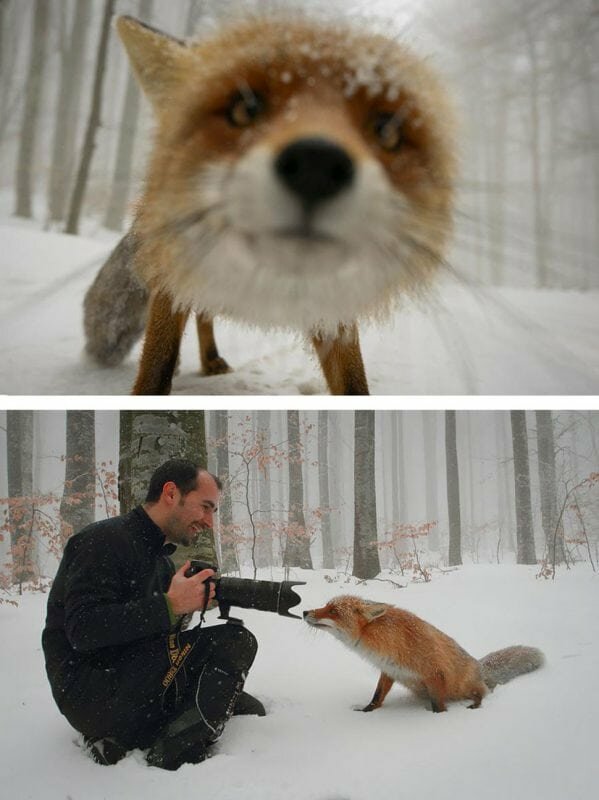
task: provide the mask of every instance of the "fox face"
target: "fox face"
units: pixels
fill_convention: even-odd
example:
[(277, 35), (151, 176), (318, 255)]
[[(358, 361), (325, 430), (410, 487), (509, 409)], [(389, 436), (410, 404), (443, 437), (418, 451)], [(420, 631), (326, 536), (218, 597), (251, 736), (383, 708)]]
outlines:
[(323, 607), (307, 611), (303, 614), (305, 622), (312, 626), (326, 629), (346, 644), (354, 646), (361, 638), (365, 629), (370, 623), (386, 614), (389, 606), (383, 603), (377, 603), (348, 595), (334, 598)]
[[(400, 291), (421, 291), (429, 282), (443, 256), (450, 229), (454, 159), (452, 113), (444, 92), (428, 68), (400, 44), (383, 36), (366, 34), (346, 26), (309, 22), (305, 17), (267, 18), (238, 23), (209, 40), (188, 45), (121, 17), (118, 28), (144, 89), (154, 105), (158, 126), (145, 194), (140, 203), (136, 228), (145, 242), (144, 277), (151, 287), (167, 291), (181, 309), (197, 308), (258, 324), (291, 327), (308, 332), (332, 333), (362, 317), (382, 314)], [(168, 271), (164, 269), (165, 249), (170, 254)]]

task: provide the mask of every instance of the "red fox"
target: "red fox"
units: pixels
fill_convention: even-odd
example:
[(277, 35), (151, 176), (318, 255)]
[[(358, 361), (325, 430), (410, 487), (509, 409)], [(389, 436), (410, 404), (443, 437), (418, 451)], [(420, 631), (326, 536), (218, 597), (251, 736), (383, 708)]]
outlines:
[(116, 25), (140, 84), (153, 105), (157, 126), (144, 191), (138, 202), (132, 228), (100, 272), (85, 298), (86, 351), (103, 364), (117, 364), (145, 329), (145, 342), (133, 394), (169, 394), (185, 322), (192, 311), (197, 315), (201, 361), (205, 374), (228, 372), (214, 340), (213, 317), (220, 315), (272, 331), (280, 327), (301, 332), (314, 344), (329, 390), (335, 394), (368, 394), (368, 386), (359, 343), (358, 321), (383, 316), (401, 294), (424, 292), (443, 260), (451, 230), (453, 186), (456, 165), (452, 105), (431, 67), (392, 36), (366, 32), (353, 23), (310, 18), (305, 12), (280, 9), (229, 24), (213, 36), (189, 43), (170, 37), (130, 17), (120, 17)]
[(413, 613), (385, 604), (347, 595), (334, 598), (325, 607), (303, 612), (305, 621), (312, 626), (324, 628), (379, 669), (381, 673), (372, 700), (362, 710), (366, 712), (380, 708), (394, 681), (401, 683), (418, 696), (430, 700), (434, 712), (446, 711), (446, 701), (471, 700), (470, 708), (479, 708), (484, 696), (499, 683), (505, 683), (519, 675), (535, 670), (544, 663), (544, 656), (538, 649), (524, 646), (513, 646), (491, 653), (479, 660), (472, 657), (451, 638)]

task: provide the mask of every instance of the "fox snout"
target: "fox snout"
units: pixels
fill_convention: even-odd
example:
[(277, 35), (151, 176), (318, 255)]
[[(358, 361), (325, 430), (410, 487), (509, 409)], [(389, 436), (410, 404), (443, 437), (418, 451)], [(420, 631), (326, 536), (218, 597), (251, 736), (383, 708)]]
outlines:
[(310, 625), (314, 626), (329, 627), (336, 627), (333, 620), (325, 613), (327, 609), (311, 609), (313, 610), (304, 611), (303, 614), (304, 621)]
[(283, 148), (275, 159), (274, 166), (276, 176), (282, 184), (299, 202), (306, 213), (312, 212), (319, 203), (333, 198), (350, 187), (354, 180), (355, 166), (354, 161), (345, 149), (332, 140), (324, 137), (302, 137), (291, 142)]

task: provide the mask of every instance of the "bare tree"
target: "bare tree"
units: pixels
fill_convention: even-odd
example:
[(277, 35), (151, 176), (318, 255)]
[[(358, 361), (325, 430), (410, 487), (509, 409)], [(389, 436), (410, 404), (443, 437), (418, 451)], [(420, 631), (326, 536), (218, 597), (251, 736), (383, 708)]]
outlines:
[(355, 410), (354, 415), (354, 547), (353, 575), (362, 579), (374, 578), (381, 570), (377, 546), (377, 521), (375, 471), (375, 412), (371, 410)]
[[(119, 494), (122, 514), (144, 501), (151, 475), (160, 464), (173, 457), (188, 458), (202, 466), (207, 465), (204, 411), (121, 411), (120, 418)], [(181, 564), (188, 558), (196, 558), (217, 564), (217, 554), (213, 533), (203, 533), (195, 544), (189, 547), (178, 546), (174, 559), (176, 564)]]
[[(259, 567), (270, 566), (273, 562), (272, 521), (272, 507), (270, 469), (269, 458), (257, 459), (256, 465), (257, 471), (257, 486), (258, 494), (257, 507), (259, 511), (259, 526), (262, 533), (257, 547), (256, 562)], [(272, 437), (270, 422), (271, 412), (267, 410), (259, 410), (256, 415), (256, 433), (261, 453), (268, 453)]]
[(91, 105), (79, 166), (69, 208), (65, 232), (71, 234), (78, 234), (80, 217), (95, 145), (95, 139), (101, 120), (102, 98), (111, 23), (116, 0), (105, 0), (101, 29), (96, 61), (95, 74)]
[(527, 428), (525, 411), (510, 411), (514, 462), (516, 517), (517, 547), (517, 564), (536, 564), (531, 494)]
[(556, 538), (557, 508), (557, 491), (555, 449), (555, 445), (552, 415), (550, 411), (536, 411), (537, 441), (537, 453), (539, 477), (541, 513), (542, 524), (547, 550), (547, 558), (550, 564), (562, 563), (564, 558), (563, 526), (559, 531)]
[[(112, 184), (105, 217), (104, 224), (107, 228), (117, 231), (122, 230), (131, 184), (134, 148), (138, 139), (137, 132), (139, 119), (141, 95), (138, 83), (130, 69), (122, 109)], [(139, 11), (140, 19), (145, 22), (151, 22), (154, 0), (140, 0)]]
[(7, 474), (9, 503), (8, 507), (11, 544), (12, 583), (21, 583), (36, 578), (33, 494), (33, 411), (12, 411), (8, 410), (7, 415)]
[(63, 27), (63, 41), (61, 45), (61, 65), (59, 87), (53, 138), (49, 185), (48, 190), (48, 216), (50, 222), (57, 222), (64, 219), (66, 203), (75, 161), (77, 124), (81, 101), (88, 30), (91, 16), (92, 4), (88, 2), (75, 2), (74, 7), (74, 15), (71, 32), (67, 42), (66, 30), (69, 6), (65, 3), (60, 4)]
[(95, 520), (96, 477), (95, 412), (87, 410), (71, 410), (66, 412), (66, 457), (64, 489), (60, 507), (61, 535), (63, 542), (75, 533)]
[(321, 530), (323, 554), (323, 560), (322, 565), (324, 569), (335, 569), (331, 525), (329, 478), (329, 433), (328, 428), (329, 412), (321, 410), (318, 414), (318, 464), (319, 486), (319, 503), (321, 511)]
[(284, 556), (284, 567), (298, 567), (312, 569), (312, 561), (310, 551), (310, 541), (307, 533), (304, 512), (304, 494), (302, 470), (302, 455), (300, 439), (300, 433), (299, 412), (288, 410), (287, 415), (288, 443), (289, 453), (289, 505), (287, 538)]
[(239, 562), (232, 535), (233, 521), (230, 479), (229, 450), (229, 415), (227, 411), (218, 410), (211, 413), (215, 416), (216, 460), (216, 473), (223, 482), (224, 488), (219, 508), (219, 521), (221, 568), (223, 572), (239, 571)]
[(38, 121), (40, 110), (50, 13), (50, 4), (45, 0), (36, 0), (32, 7), (32, 26), (29, 63), (19, 142), (16, 179), (16, 202), (15, 215), (29, 218), (33, 216), (32, 202), (32, 194), (37, 136), (39, 132)]
[(447, 479), (447, 489), (449, 524), (449, 553), (448, 562), (450, 566), (462, 564), (461, 543), (460, 483), (456, 431), (456, 412), (448, 409), (445, 414), (446, 475)]
[(438, 470), (437, 447), (437, 411), (422, 411), (422, 417), (424, 444), (425, 472), (425, 489), (426, 517), (428, 522), (438, 523), (432, 527), (429, 534), (429, 547), (433, 550), (438, 550), (440, 546), (438, 520), (439, 516), (438, 499)]

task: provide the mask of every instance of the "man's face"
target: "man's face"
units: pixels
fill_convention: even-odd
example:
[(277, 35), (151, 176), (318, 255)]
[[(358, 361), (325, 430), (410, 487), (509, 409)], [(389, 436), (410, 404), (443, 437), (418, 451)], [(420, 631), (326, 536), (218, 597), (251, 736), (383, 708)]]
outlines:
[(207, 530), (213, 527), (213, 517), (217, 509), (220, 493), (214, 480), (209, 474), (201, 473), (197, 481), (196, 488), (183, 496), (179, 490), (175, 488), (175, 499), (179, 500), (173, 505), (163, 530), (167, 539), (174, 544), (188, 546), (194, 543), (202, 531)]

